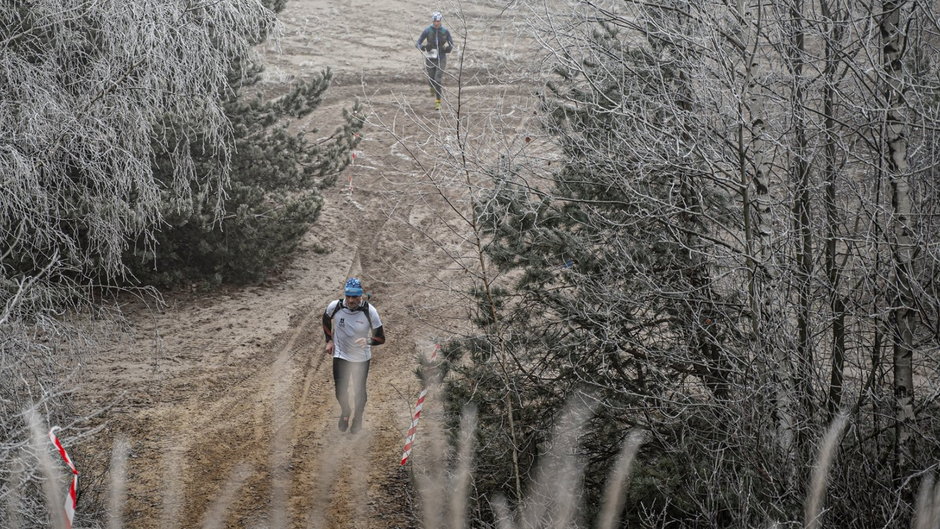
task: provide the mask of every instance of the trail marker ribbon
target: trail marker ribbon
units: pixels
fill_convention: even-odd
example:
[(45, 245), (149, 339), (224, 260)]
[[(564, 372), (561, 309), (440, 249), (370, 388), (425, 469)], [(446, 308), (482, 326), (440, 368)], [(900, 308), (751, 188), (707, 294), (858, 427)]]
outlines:
[(64, 506), (66, 517), (66, 528), (71, 529), (77, 505), (77, 497), (78, 477), (79, 473), (57, 436), (54, 434), (60, 427), (52, 427), (49, 432), (49, 438), (56, 448), (64, 461), (70, 469), (73, 477)]
[[(416, 403), (411, 425), (407, 433), (400, 466), (405, 465), (411, 453), (415, 437), (416, 437), (417, 427), (428, 390), (426, 386), (420, 393)], [(440, 345), (436, 345), (431, 357), (431, 361), (435, 361)]]

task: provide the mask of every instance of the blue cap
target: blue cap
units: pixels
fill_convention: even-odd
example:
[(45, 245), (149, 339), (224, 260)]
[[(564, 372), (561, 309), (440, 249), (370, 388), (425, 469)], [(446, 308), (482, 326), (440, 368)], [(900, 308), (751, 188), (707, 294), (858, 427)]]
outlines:
[(357, 278), (350, 278), (345, 282), (344, 293), (347, 296), (361, 296), (363, 292), (360, 280)]

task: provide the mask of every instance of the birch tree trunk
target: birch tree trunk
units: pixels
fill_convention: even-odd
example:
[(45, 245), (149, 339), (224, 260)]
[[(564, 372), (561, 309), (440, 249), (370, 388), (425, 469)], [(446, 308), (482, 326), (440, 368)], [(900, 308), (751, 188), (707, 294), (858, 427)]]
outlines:
[(793, 0), (789, 5), (788, 37), (786, 56), (791, 78), (790, 109), (793, 133), (790, 157), (790, 175), (793, 193), (791, 221), (796, 240), (794, 256), (796, 273), (794, 279), (798, 300), (795, 308), (798, 333), (793, 385), (796, 392), (797, 407), (795, 433), (797, 468), (802, 469), (811, 458), (810, 435), (813, 416), (813, 370), (814, 353), (811, 323), (812, 301), (811, 286), (813, 271), (813, 242), (812, 233), (810, 175), (807, 130), (806, 105), (806, 92), (804, 76), (805, 46), (803, 0)]
[(746, 261), (748, 272), (748, 304), (751, 314), (751, 339), (752, 348), (774, 388), (773, 402), (776, 426), (776, 443), (779, 454), (787, 460), (792, 454), (794, 436), (792, 362), (782, 349), (770, 341), (768, 320), (773, 313), (771, 306), (775, 290), (770, 264), (774, 259), (766, 241), (773, 230), (770, 224), (769, 179), (772, 155), (767, 152), (773, 146), (766, 136), (768, 116), (766, 107), (767, 99), (761, 77), (771, 70), (771, 60), (761, 43), (761, 36), (765, 31), (764, 11), (766, 7), (763, 2), (750, 3), (738, 0), (735, 11), (740, 23), (741, 57), (743, 73), (743, 95), (738, 99), (740, 120), (737, 138), (738, 169), (741, 183), (742, 211)]
[(841, 280), (841, 267), (837, 262), (838, 229), (841, 224), (836, 203), (837, 156), (836, 127), (837, 70), (844, 31), (842, 25), (845, 15), (843, 7), (837, 2), (822, 0), (820, 4), (825, 34), (825, 59), (823, 101), (824, 130), (823, 163), (824, 167), (826, 231), (825, 264), (832, 323), (831, 332), (831, 373), (827, 403), (828, 421), (833, 421), (842, 405), (845, 360), (845, 301), (839, 291)]
[(883, 49), (883, 66), (885, 98), (887, 109), (884, 125), (884, 138), (886, 150), (885, 167), (891, 190), (892, 212), (890, 229), (892, 254), (894, 262), (892, 323), (893, 327), (893, 364), (896, 407), (895, 413), (897, 478), (903, 480), (912, 462), (915, 445), (912, 429), (915, 419), (913, 403), (913, 331), (915, 314), (912, 284), (912, 232), (910, 226), (912, 207), (907, 146), (907, 128), (902, 107), (904, 103), (905, 75), (902, 57), (906, 44), (905, 28), (901, 24), (901, 12), (906, 4), (906, 0), (885, 0), (882, 4), (883, 12), (880, 27)]

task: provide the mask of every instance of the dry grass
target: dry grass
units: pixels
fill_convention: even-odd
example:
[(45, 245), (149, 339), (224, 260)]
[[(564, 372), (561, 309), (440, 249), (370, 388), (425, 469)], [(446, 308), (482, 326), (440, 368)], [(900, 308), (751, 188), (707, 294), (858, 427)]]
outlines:
[[(544, 529), (577, 527), (582, 498), (580, 484), (585, 466), (577, 455), (579, 439), (592, 412), (588, 406), (573, 402), (564, 411), (553, 434), (548, 451), (541, 461), (527, 495), (514, 512), (503, 497), (492, 501), (499, 529)], [(430, 433), (425, 437), (430, 462), (414, 473), (420, 497), (422, 527), (462, 529), (470, 524), (468, 509), (472, 479), (477, 419), (474, 410), (468, 409), (463, 414), (456, 450), (451, 458), (443, 436)], [(618, 526), (622, 516), (628, 483), (644, 438), (644, 432), (634, 431), (629, 434), (611, 468), (598, 517), (592, 526), (598, 529), (612, 529)], [(811, 529), (823, 527), (828, 476), (849, 420), (843, 413), (834, 420), (820, 444), (805, 507), (804, 527)], [(204, 513), (201, 525), (204, 529), (225, 528), (232, 507), (254, 470), (245, 465), (237, 465), (219, 494)], [(129, 443), (120, 439), (115, 442), (111, 460), (108, 529), (120, 529), (123, 525), (121, 514), (126, 497), (126, 471)], [(44, 478), (46, 505), (62, 505), (63, 498), (52, 484), (59, 483), (42, 423), (37, 413), (27, 412), (33, 438), (33, 449)], [(181, 498), (178, 493), (182, 486), (170, 476), (178, 476), (183, 465), (178, 452), (170, 450), (166, 456), (163, 507), (160, 527), (171, 529), (180, 527)], [(333, 464), (325, 464), (317, 476), (313, 496), (317, 498), (305, 521), (305, 527), (325, 527), (329, 520), (326, 498), (340, 470), (332, 457)], [(914, 529), (940, 527), (940, 484), (935, 484), (932, 475), (923, 480), (917, 506)], [(279, 472), (272, 472), (273, 479), (285, 481), (279, 486), (273, 483), (271, 504), (280, 514), (272, 512), (268, 527), (289, 527), (290, 522), (284, 488), (290, 479), (285, 465)], [(7, 500), (10, 529), (21, 527), (15, 512), (16, 499)], [(60, 509), (52, 509), (52, 527), (64, 529), (67, 523)], [(367, 513), (359, 509), (348, 526), (368, 526)], [(284, 465), (284, 461), (272, 454), (272, 464)], [(287, 417), (274, 418), (283, 427)], [(284, 441), (274, 439), (272, 449)], [(452, 460), (452, 469), (442, 462)]]

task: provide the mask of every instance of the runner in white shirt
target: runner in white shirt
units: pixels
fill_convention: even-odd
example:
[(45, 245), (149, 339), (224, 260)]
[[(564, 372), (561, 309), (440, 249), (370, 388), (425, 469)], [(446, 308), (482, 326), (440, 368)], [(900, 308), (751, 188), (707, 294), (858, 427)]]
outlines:
[[(362, 298), (363, 292), (359, 279), (351, 278), (346, 281), (344, 289), (345, 299), (331, 301), (325, 310), (322, 320), (326, 341), (325, 352), (333, 354), (333, 375), (335, 386), (335, 394), (341, 408), (338, 427), (341, 432), (349, 429), (351, 433), (356, 433), (361, 429), (363, 414), (367, 398), (366, 385), (371, 357), (371, 347), (386, 343), (383, 325), (377, 310)], [(349, 402), (349, 389), (351, 385), (356, 395), (354, 417)]]

